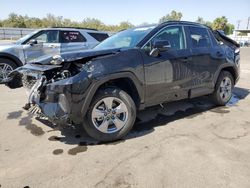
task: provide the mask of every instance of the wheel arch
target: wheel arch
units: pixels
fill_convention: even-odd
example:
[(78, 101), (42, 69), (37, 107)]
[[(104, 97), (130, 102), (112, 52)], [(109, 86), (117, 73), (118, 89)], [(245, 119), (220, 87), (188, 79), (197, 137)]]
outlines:
[(231, 65), (225, 65), (221, 67), (220, 70), (221, 71), (219, 71), (215, 74), (214, 85), (215, 86), (220, 74), (221, 74), (222, 71), (228, 71), (233, 76), (234, 82), (235, 83), (237, 82), (238, 76), (237, 70), (235, 66)]
[(85, 99), (85, 101), (81, 110), (81, 113), (85, 116), (86, 113), (88, 109), (87, 108), (90, 104), (97, 91), (107, 87), (117, 87), (127, 92), (135, 102), (137, 108), (140, 108), (141, 103), (145, 102), (144, 101), (144, 93), (143, 86), (138, 79), (133, 73), (128, 72), (124, 72), (122, 73), (118, 73), (110, 75), (100, 78), (96, 80), (96, 83), (92, 84)]
[(17, 66), (18, 67), (23, 66), (23, 64), (19, 58), (13, 55), (7, 53), (1, 52), (0, 53), (0, 58), (3, 58), (8, 59), (14, 62)]

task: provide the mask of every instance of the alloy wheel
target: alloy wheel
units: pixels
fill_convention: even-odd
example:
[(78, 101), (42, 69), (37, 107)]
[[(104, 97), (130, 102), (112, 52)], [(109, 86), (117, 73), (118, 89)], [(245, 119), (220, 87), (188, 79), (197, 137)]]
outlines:
[(220, 96), (223, 101), (227, 101), (230, 100), (232, 93), (232, 82), (230, 78), (229, 77), (225, 77), (222, 81), (220, 85)]
[(128, 120), (128, 109), (124, 102), (118, 98), (114, 97), (106, 97), (99, 101), (94, 107), (91, 114), (92, 122), (97, 130), (98, 130), (103, 133), (115, 133), (121, 130), (126, 124)]
[(13, 68), (9, 65), (5, 63), (0, 63), (0, 80), (3, 81), (7, 79), (10, 72), (13, 71)]

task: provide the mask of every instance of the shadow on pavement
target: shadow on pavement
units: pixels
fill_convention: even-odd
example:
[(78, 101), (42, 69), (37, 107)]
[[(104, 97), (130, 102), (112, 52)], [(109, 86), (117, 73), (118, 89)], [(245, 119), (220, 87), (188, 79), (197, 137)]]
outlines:
[[(152, 133), (156, 127), (161, 126), (167, 126), (168, 123), (175, 121), (179, 119), (186, 118), (190, 119), (200, 115), (205, 112), (210, 111), (216, 113), (222, 114), (229, 113), (231, 106), (236, 106), (239, 101), (244, 99), (250, 94), (250, 90), (242, 88), (236, 87), (234, 90), (232, 99), (230, 101), (227, 106), (219, 107), (214, 106), (207, 97), (201, 97), (189, 100), (185, 100), (164, 104), (163, 107), (157, 106), (149, 108), (139, 113), (137, 120), (133, 128), (129, 134), (122, 140), (114, 142), (106, 143), (102, 142), (98, 142), (89, 137), (82, 127), (81, 125), (71, 126), (66, 126), (60, 127), (54, 125), (48, 121), (43, 119), (35, 118), (43, 124), (53, 129), (53, 130), (47, 132), (60, 131), (62, 136), (52, 136), (47, 139), (52, 142), (55, 141), (60, 142), (71, 145), (76, 145), (78, 146), (68, 151), (68, 154), (73, 155), (87, 150), (87, 146), (100, 145), (115, 145), (124, 142), (128, 139), (139, 137)], [(32, 123), (32, 119), (33, 117), (29, 115), (29, 116), (21, 118), (18, 125), (25, 126), (33, 135), (38, 136), (44, 135), (46, 133), (41, 128)], [(22, 116), (22, 111), (16, 111), (18, 112), (13, 112), (8, 115), (7, 119), (14, 119), (18, 118)], [(64, 152), (60, 148), (53, 151), (53, 155), (58, 155)]]

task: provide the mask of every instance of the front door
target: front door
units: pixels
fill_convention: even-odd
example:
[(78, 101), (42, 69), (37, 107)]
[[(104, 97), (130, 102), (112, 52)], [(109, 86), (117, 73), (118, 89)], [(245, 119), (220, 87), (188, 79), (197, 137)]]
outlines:
[[(184, 29), (182, 26), (168, 26), (159, 32), (148, 42), (142, 50), (142, 54), (144, 62), (145, 73), (146, 91), (146, 95), (145, 97), (148, 102), (147, 106), (161, 103), (167, 101), (177, 100), (182, 99), (188, 97), (188, 90), (192, 85), (192, 71), (191, 67), (192, 63), (192, 59), (190, 59), (191, 51), (187, 47), (185, 38)], [(153, 57), (148, 54), (152, 49), (152, 44), (157, 40), (161, 40), (168, 41), (170, 45), (170, 49), (164, 52), (160, 52), (159, 57)]]
[[(31, 37), (29, 41), (23, 46), (26, 63), (29, 62), (35, 61), (35, 59), (42, 57), (49, 57), (60, 54), (60, 53), (59, 32), (56, 30), (45, 30), (47, 31), (42, 31)], [(38, 42), (36, 43), (31, 43), (32, 40)]]

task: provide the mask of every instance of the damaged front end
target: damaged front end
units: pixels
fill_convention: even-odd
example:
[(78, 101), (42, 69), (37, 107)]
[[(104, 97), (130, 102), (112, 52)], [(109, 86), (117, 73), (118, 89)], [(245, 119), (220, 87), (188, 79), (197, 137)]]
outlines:
[[(39, 108), (40, 115), (47, 117), (50, 121), (56, 124), (71, 124), (73, 120), (76, 124), (82, 120), (81, 113), (81, 108), (84, 102), (86, 93), (85, 93), (90, 84), (91, 80), (90, 76), (91, 72), (88, 63), (74, 61), (72, 62), (65, 62), (59, 65), (53, 65), (29, 64), (19, 68), (12, 72), (10, 76), (13, 79), (20, 79), (20, 77), (27, 79), (32, 83), (29, 91), (28, 102), (25, 106), (27, 110), (34, 107)], [(21, 80), (24, 82), (24, 79)]]

